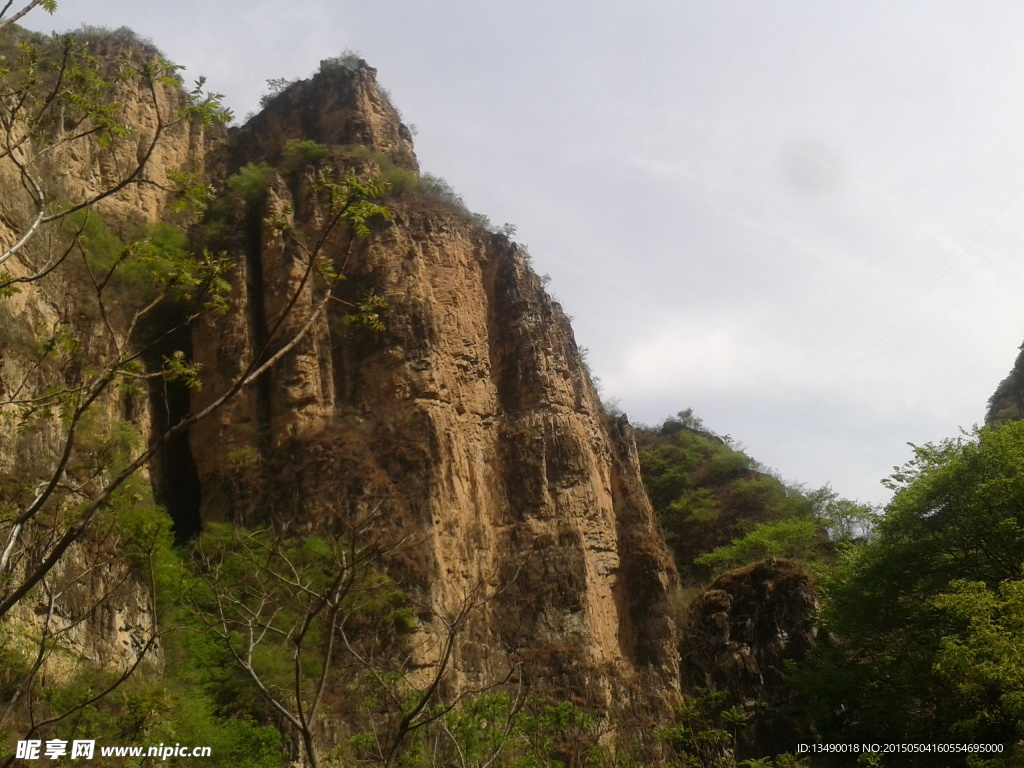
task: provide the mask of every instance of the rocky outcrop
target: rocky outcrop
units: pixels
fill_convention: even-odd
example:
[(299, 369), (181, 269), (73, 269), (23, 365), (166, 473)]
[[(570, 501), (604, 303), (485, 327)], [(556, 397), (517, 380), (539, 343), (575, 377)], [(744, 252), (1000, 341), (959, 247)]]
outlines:
[(744, 705), (754, 717), (745, 737), (746, 748), (754, 754), (773, 754), (791, 749), (793, 728), (775, 708), (782, 701), (781, 672), (786, 662), (800, 660), (816, 642), (818, 633), (815, 617), (818, 605), (811, 575), (790, 560), (774, 559), (725, 573), (710, 585), (690, 607), (683, 631), (683, 682), (685, 690), (704, 688), (728, 692), (733, 701)]
[(1024, 345), (1021, 349), (1012, 369), (999, 385), (989, 400), (986, 415), (986, 425), (999, 424), (1024, 418)]
[[(515, 654), (531, 687), (576, 697), (597, 710), (668, 710), (679, 663), (667, 606), (675, 575), (642, 487), (628, 424), (605, 417), (563, 312), (546, 294), (519, 247), (483, 229), (462, 211), (409, 196), (387, 200), (395, 218), (379, 222), (365, 241), (332, 241), (334, 263), (347, 275), (328, 312), (304, 342), (257, 386), (193, 431), (191, 444), (203, 491), (202, 519), (287, 519), (337, 529), (373, 510), (416, 545), (392, 563), (393, 572), (431, 603), (454, 613), (474, 585), (490, 585), (497, 594), (469, 623), (456, 667), (465, 682), (483, 681)], [(240, 159), (271, 156), (289, 139), (344, 143), (365, 142), (403, 168), (417, 170), (406, 131), (373, 83), (373, 70), (361, 65), (353, 71), (333, 68), (284, 92), (245, 128)], [(235, 252), (233, 311), (194, 334), (195, 351), (210, 377), (195, 405), (210, 401), (260, 354), (260, 337), (298, 289), (299, 308), (288, 321), (298, 328), (313, 310), (296, 250), (265, 229), (257, 230)], [(322, 216), (309, 190), (311, 171), (271, 182), (265, 210), (293, 210), (296, 227), (310, 232)], [(371, 294), (385, 301), (383, 332), (368, 332), (345, 322), (346, 310)]]
[[(291, 530), (346, 534), (355, 521), (374, 515), (377, 535), (406, 542), (389, 556), (388, 569), (418, 601), (441, 615), (456, 615), (472, 596), (480, 596), (456, 648), (453, 687), (488, 683), (514, 659), (529, 689), (617, 717), (655, 718), (668, 712), (678, 696), (678, 641), (668, 606), (677, 578), (641, 484), (629, 423), (605, 416), (561, 307), (547, 295), (522, 250), (450, 204), (411, 195), (386, 200), (394, 218), (376, 221), (363, 241), (336, 232), (325, 243), (335, 268), (347, 275), (320, 316), (300, 243), (262, 225), (267, 212), (287, 216), (297, 232), (321, 232), (325, 209), (312, 189), (315, 168), (305, 167), (288, 174), (268, 173), (265, 199), (248, 210), (229, 212), (220, 222), (222, 244), (234, 262), (229, 313), (203, 319), (180, 344), (202, 364), (203, 388), (195, 393), (155, 386), (148, 397), (112, 392), (100, 411), (106, 421), (131, 421), (143, 440), (217, 399), (253, 363), (263, 360), (310, 321), (313, 329), (263, 377), (162, 452), (150, 470), (158, 498), (172, 510), (180, 539), (212, 520), (287, 521)], [(277, 164), (289, 139), (369, 149), (334, 155), (336, 171), (389, 166), (414, 177), (419, 173), (410, 137), (367, 66), (327, 62), (319, 76), (288, 88), (236, 135), (229, 154), (222, 136), (181, 122), (146, 159), (150, 184), (130, 185), (99, 206), (114, 224), (156, 221), (166, 216), (168, 173), (176, 168), (221, 181), (245, 163)], [(116, 558), (72, 591), (87, 590), (60, 620), (75, 656), (109, 665), (131, 661), (155, 628), (144, 587)], [(17, 328), (72, 322), (101, 365), (112, 332), (56, 274), (49, 287), (18, 295), (1, 306), (0, 391), (8, 392), (32, 367), (31, 339), (16, 342)], [(171, 115), (184, 98), (172, 89), (123, 99), (136, 131), (112, 156), (72, 143), (60, 159), (70, 198), (81, 197), (109, 183), (113, 171), (145, 156), (161, 114)], [(42, 424), (30, 434), (0, 428), (0, 474), (27, 476), (32, 461), (44, 472), (59, 446), (59, 428)], [(366, 330), (346, 317), (371, 294), (382, 304), (383, 331)], [(10, 211), (0, 239), (9, 242), (26, 212)], [(53, 579), (72, 578), (77, 567), (74, 554)], [(441, 630), (427, 615), (419, 630), (426, 637)], [(28, 251), (13, 269), (30, 268), (36, 256)], [(25, 622), (41, 606), (25, 602)], [(112, 552), (91, 541), (99, 559)]]
[(234, 163), (237, 167), (247, 162), (278, 164), (286, 141), (294, 139), (311, 141), (330, 146), (360, 146), (381, 152), (398, 167), (412, 171), (418, 171), (410, 130), (401, 122), (399, 113), (377, 85), (376, 70), (360, 60), (347, 62), (324, 60), (318, 76), (293, 83), (270, 100), (266, 108), (247, 123), (237, 134), (234, 143)]

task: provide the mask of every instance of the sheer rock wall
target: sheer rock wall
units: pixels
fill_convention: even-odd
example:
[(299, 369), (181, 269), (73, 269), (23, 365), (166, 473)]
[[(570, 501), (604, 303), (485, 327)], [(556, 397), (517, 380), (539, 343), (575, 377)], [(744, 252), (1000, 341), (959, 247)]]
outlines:
[[(466, 684), (484, 683), (507, 670), (510, 653), (523, 662), (523, 674), (533, 687), (574, 696), (602, 710), (628, 707), (665, 712), (673, 698), (678, 667), (675, 634), (666, 606), (676, 576), (642, 487), (628, 424), (605, 417), (566, 319), (514, 243), (483, 229), (463, 212), (405, 196), (388, 202), (395, 218), (376, 223), (366, 240), (333, 239), (335, 264), (346, 275), (336, 299), (306, 340), (257, 385), (192, 432), (192, 450), (203, 488), (203, 519), (300, 519), (308, 528), (338, 527), (376, 510), (394, 532), (415, 540), (391, 566), (423, 599), (453, 615), (473, 591), (497, 594), (475, 613), (458, 652), (457, 670)], [(289, 138), (340, 144), (367, 143), (398, 166), (417, 172), (407, 131), (373, 82), (373, 70), (361, 65), (354, 72), (332, 69), (285, 91), (245, 128), (236, 162), (274, 156)], [(233, 312), (204, 326), (194, 336), (195, 351), (210, 378), (195, 405), (209, 402), (259, 354), (261, 328), (274, 325), (288, 299), (301, 285), (303, 262), (295, 248), (263, 227), (238, 243)], [(291, 210), (297, 228), (314, 231), (323, 214), (310, 193), (311, 170), (272, 181), (264, 211)], [(383, 332), (368, 332), (344, 323), (345, 309), (371, 293), (386, 301)], [(314, 307), (307, 288), (289, 322), (293, 330), (306, 321)]]
[[(327, 245), (346, 280), (305, 339), (261, 380), (191, 430), (187, 443), (165, 451), (151, 469), (159, 500), (172, 505), (182, 490), (171, 478), (169, 466), (191, 461), (196, 478), (194, 521), (284, 519), (296, 529), (344, 533), (352, 520), (375, 514), (386, 534), (409, 541), (389, 559), (389, 568), (417, 599), (451, 615), (480, 596), (456, 653), (457, 686), (491, 682), (516, 662), (532, 690), (571, 698), (594, 709), (646, 718), (667, 713), (678, 695), (678, 639), (668, 607), (676, 576), (640, 482), (638, 460), (627, 423), (604, 415), (564, 314), (545, 292), (521, 249), (452, 207), (406, 197), (386, 201), (396, 214), (361, 241), (334, 235)], [(362, 64), (352, 69), (330, 65), (312, 80), (292, 85), (236, 135), (229, 152), (224, 134), (182, 125), (171, 130), (148, 160), (146, 175), (159, 184), (131, 185), (97, 207), (115, 223), (154, 222), (166, 217), (169, 194), (160, 188), (176, 168), (219, 182), (247, 162), (277, 163), (288, 139), (370, 147), (410, 174), (419, 174), (409, 132), (376, 84), (373, 70)], [(267, 331), (299, 293), (281, 332), (287, 338), (316, 310), (299, 249), (266, 229), (256, 212), (237, 216), (226, 242), (235, 263), (230, 313), (201, 321), (191, 336), (192, 353), (203, 366), (203, 387), (188, 405), (194, 412), (217, 397), (262, 351)], [(92, 346), (96, 361), (104, 360), (112, 340), (85, 307), (76, 284), (57, 275), (46, 287), (26, 291), (0, 305), (0, 393), (9, 392), (33, 365), (28, 329), (70, 322)], [(112, 560), (105, 577), (83, 580), (82, 606), (104, 599), (105, 607), (75, 632), (78, 656), (118, 667), (138, 653), (155, 624), (144, 586), (137, 581), (111, 582), (124, 569)], [(26, 434), (0, 422), (0, 477), (42, 477), (59, 449), (59, 429), (44, 422)], [(272, 175), (263, 211), (288, 211), (298, 229), (313, 232), (323, 220), (309, 168), (290, 175)], [(73, 198), (110, 182), (111, 164), (84, 144), (69, 147), (53, 170)], [(108, 419), (129, 419), (147, 442), (170, 419), (157, 393), (131, 397), (112, 391), (102, 407)], [(158, 118), (149, 97), (125, 95), (126, 111), (137, 130), (117, 151), (121, 167), (144, 155)], [(344, 320), (351, 307), (372, 293), (386, 301), (383, 332), (362, 331)], [(13, 192), (0, 219), (0, 244), (10, 244), (31, 211)], [(6, 267), (16, 273), (42, 264), (48, 246), (44, 240)], [(98, 541), (67, 560), (66, 570), (111, 554)], [(179, 93), (159, 91), (155, 100), (167, 116), (182, 102)], [(14, 169), (4, 165), (0, 185), (18, 190)], [(41, 607), (25, 602), (25, 621)], [(439, 631), (436, 623), (426, 622), (422, 634)]]

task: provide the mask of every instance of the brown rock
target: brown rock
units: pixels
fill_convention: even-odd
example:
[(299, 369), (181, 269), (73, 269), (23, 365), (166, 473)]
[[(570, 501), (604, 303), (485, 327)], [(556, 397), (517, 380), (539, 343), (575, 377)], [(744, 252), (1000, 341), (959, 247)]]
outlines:
[[(391, 564), (395, 575), (424, 599), (454, 611), (473, 584), (498, 584), (500, 592), (472, 622), (456, 666), (466, 683), (486, 680), (505, 667), (509, 648), (528, 661), (523, 673), (534, 688), (573, 693), (598, 709), (668, 711), (678, 664), (666, 603), (676, 576), (639, 479), (638, 461), (627, 422), (605, 418), (561, 307), (549, 298), (519, 249), (502, 235), (489, 234), (461, 212), (411, 200), (388, 200), (396, 216), (362, 242), (334, 242), (335, 260), (347, 276), (337, 297), (352, 305), (371, 291), (386, 301), (383, 333), (364, 333), (344, 325), (342, 303), (262, 384), (193, 432), (192, 447), (203, 486), (203, 519), (286, 519), (327, 529), (379, 507), (393, 529), (418, 541), (416, 552)], [(247, 126), (243, 155), (274, 151), (290, 138), (345, 142), (366, 141), (398, 162), (416, 167), (410, 144), (372, 82), (372, 70), (362, 67), (345, 77), (333, 70), (290, 88)], [(297, 261), (280, 243), (265, 235), (257, 252), (239, 253), (234, 312), (195, 334), (195, 350), (211, 377), (198, 402), (211, 398), (256, 354), (254, 317), (274, 318), (297, 284)], [(319, 214), (301, 179), (271, 185), (269, 205), (289, 204), (299, 228), (314, 226)], [(312, 306), (302, 295), (294, 323), (304, 323)], [(232, 464), (239, 454), (256, 463)]]

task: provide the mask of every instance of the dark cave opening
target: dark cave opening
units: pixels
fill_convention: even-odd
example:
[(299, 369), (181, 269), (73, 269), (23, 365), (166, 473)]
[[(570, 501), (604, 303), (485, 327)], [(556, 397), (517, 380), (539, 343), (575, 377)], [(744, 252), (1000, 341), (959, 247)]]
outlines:
[[(182, 544), (198, 535), (202, 528), (200, 509), (202, 494), (200, 481), (189, 443), (189, 431), (185, 430), (160, 446), (151, 465), (154, 493), (157, 502), (166, 508), (172, 519), (175, 544)], [(189, 387), (182, 381), (171, 382), (158, 377), (153, 379), (150, 386), (153, 434), (158, 436), (183, 420), (190, 412), (191, 397)], [(161, 369), (163, 357), (180, 350), (190, 359), (193, 354), (189, 329), (184, 328), (167, 336), (146, 355), (147, 368), (152, 371)]]

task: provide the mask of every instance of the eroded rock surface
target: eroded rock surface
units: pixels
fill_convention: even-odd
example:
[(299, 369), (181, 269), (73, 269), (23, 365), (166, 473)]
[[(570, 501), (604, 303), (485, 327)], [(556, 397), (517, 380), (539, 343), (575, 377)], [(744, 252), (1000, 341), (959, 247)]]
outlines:
[(733, 702), (743, 704), (754, 717), (745, 737), (746, 746), (756, 755), (792, 750), (791, 727), (776, 708), (782, 699), (781, 673), (786, 661), (799, 661), (816, 642), (818, 633), (815, 618), (818, 604), (812, 580), (806, 571), (790, 560), (775, 559), (724, 573), (703, 592), (690, 609), (683, 633), (683, 680), (686, 691), (702, 688), (728, 692)]
[[(173, 506), (180, 534), (212, 520), (287, 520), (293, 530), (345, 533), (353, 521), (375, 514), (384, 534), (410, 542), (393, 553), (387, 566), (418, 600), (453, 615), (475, 594), (491, 597), (474, 611), (456, 652), (456, 686), (492, 682), (515, 659), (529, 688), (601, 712), (650, 719), (667, 713), (678, 696), (678, 641), (668, 605), (677, 578), (642, 487), (629, 425), (604, 414), (561, 307), (549, 298), (520, 248), (455, 208), (406, 197), (386, 201), (395, 218), (377, 222), (365, 241), (335, 234), (326, 245), (346, 279), (310, 333), (272, 371), (159, 456), (151, 472), (159, 500)], [(300, 248), (262, 226), (261, 213), (285, 211), (298, 230), (313, 232), (324, 220), (309, 168), (270, 178), (263, 210), (237, 215), (225, 240), (235, 264), (230, 313), (202, 321), (187, 344), (203, 367), (203, 388), (172, 409), (157, 390), (130, 397), (113, 391), (100, 410), (106, 419), (133, 422), (145, 442), (176, 419), (213, 401), (251, 363), (265, 355), (266, 332), (288, 310), (280, 336), (291, 337), (316, 311)], [(223, 135), (184, 125), (174, 128), (148, 160), (147, 174), (156, 184), (131, 185), (98, 207), (115, 222), (154, 222), (166, 216), (168, 174), (175, 168), (220, 181), (246, 162), (278, 163), (288, 139), (370, 148), (358, 170), (382, 163), (418, 175), (410, 134), (376, 84), (373, 70), (362, 64), (353, 68), (334, 66), (281, 94), (237, 136), (230, 154)], [(145, 587), (119, 564), (82, 581), (81, 605), (104, 603), (70, 634), (75, 655), (119, 667), (140, 651), (155, 626)], [(31, 338), (17, 329), (70, 323), (85, 339), (98, 366), (110, 354), (108, 334), (80, 303), (71, 283), (56, 275), (51, 287), (21, 294), (1, 307), (0, 392), (11, 390), (32, 368)], [(109, 182), (112, 173), (145, 155), (157, 115), (144, 95), (122, 94), (137, 131), (112, 162), (83, 145), (69, 147), (59, 160), (69, 197), (81, 197)], [(44, 422), (27, 434), (0, 427), (0, 475), (43, 478), (60, 447), (60, 430)], [(351, 308), (372, 293), (386, 303), (383, 332), (367, 332), (344, 321)], [(9, 244), (30, 213), (9, 197), (0, 242)], [(46, 255), (30, 249), (8, 268), (30, 270)], [(181, 94), (159, 91), (155, 101), (168, 114), (181, 104)], [(87, 552), (72, 555), (53, 579), (69, 577)], [(59, 618), (62, 627), (81, 618), (74, 606)], [(24, 604), (24, 622), (41, 610), (38, 601)], [(2, 184), (17, 188), (8, 167)]]
[[(533, 687), (570, 695), (601, 710), (630, 707), (664, 712), (673, 699), (678, 660), (667, 600), (676, 577), (639, 479), (638, 462), (627, 423), (605, 417), (563, 312), (547, 295), (520, 249), (501, 235), (490, 233), (459, 211), (406, 197), (387, 201), (395, 215), (363, 242), (332, 241), (336, 262), (347, 277), (331, 309), (306, 340), (255, 388), (193, 431), (192, 448), (203, 487), (203, 519), (259, 519), (271, 516), (302, 521), (310, 528), (338, 526), (373, 511), (417, 544), (391, 567), (424, 598), (454, 613), (469, 591), (485, 584), (498, 593), (472, 620), (456, 666), (466, 683), (485, 681), (515, 653)], [(347, 143), (360, 140), (412, 172), (417, 170), (407, 132), (373, 84), (373, 69), (362, 67), (344, 77), (333, 70), (286, 91), (246, 128), (243, 157), (280, 147), (289, 139)], [(201, 329), (194, 338), (197, 355), (212, 376), (196, 404), (214, 396), (259, 354), (260, 323), (272, 323), (301, 282), (302, 262), (288, 244), (263, 230), (238, 249), (232, 314)], [(293, 211), (297, 227), (314, 228), (320, 214), (308, 191), (309, 179), (300, 174), (271, 183), (267, 208)], [(366, 332), (344, 324), (345, 309), (371, 293), (385, 301), (384, 332)], [(290, 323), (302, 324), (314, 309), (305, 293)]]

